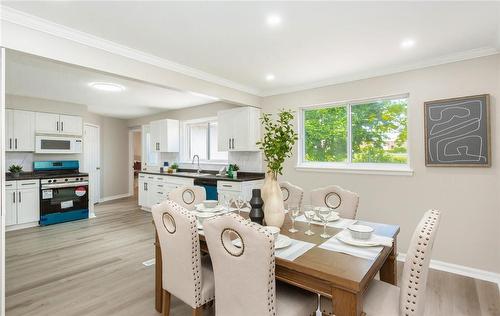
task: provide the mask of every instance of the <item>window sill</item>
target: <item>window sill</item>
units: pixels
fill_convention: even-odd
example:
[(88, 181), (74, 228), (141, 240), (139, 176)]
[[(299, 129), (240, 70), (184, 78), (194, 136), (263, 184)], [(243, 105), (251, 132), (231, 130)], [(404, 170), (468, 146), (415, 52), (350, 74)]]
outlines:
[(339, 164), (331, 163), (298, 163), (295, 169), (298, 171), (313, 172), (329, 172), (358, 174), (381, 175), (408, 176), (412, 176), (414, 172), (408, 165), (398, 166), (399, 165), (381, 164), (345, 164), (337, 163)]

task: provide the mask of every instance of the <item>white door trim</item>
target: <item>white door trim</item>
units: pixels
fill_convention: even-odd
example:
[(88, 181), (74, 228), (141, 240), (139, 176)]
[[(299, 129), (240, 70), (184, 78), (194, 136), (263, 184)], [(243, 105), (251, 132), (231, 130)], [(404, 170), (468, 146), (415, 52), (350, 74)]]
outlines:
[[(138, 127), (134, 127), (129, 129), (129, 149), (128, 170), (129, 187), (128, 194), (129, 196), (133, 196), (134, 192), (134, 172), (133, 168), (134, 160), (134, 133), (139, 132), (143, 133), (142, 132), (142, 130), (140, 126)], [(141, 162), (142, 160), (142, 147), (141, 149)]]
[(0, 199), (0, 315), (5, 316), (5, 170), (5, 145), (4, 141), (5, 137), (5, 86), (5, 50), (2, 46), (0, 49), (0, 120), (0, 182), (1, 186)]
[[(95, 217), (94, 207), (94, 203), (96, 203), (100, 202), (101, 195), (100, 190), (101, 192), (102, 180), (102, 174), (100, 174), (99, 177), (99, 182), (98, 199), (97, 199), (91, 203), (92, 199), (91, 195), (95, 194), (92, 192), (93, 188), (89, 186), (89, 218), (91, 218)], [(84, 127), (83, 131), (84, 135), (83, 137), (85, 138), (85, 128), (86, 126), (96, 128), (97, 130), (97, 138), (99, 146), (97, 148), (98, 152), (97, 156), (99, 161), (99, 166), (101, 163), (101, 150), (100, 145), (101, 147), (100, 132), (100, 126), (95, 124), (84, 122)], [(90, 179), (90, 173), (85, 164), (85, 152), (84, 150), (83, 157), (83, 162), (85, 170), (89, 173), (89, 181)], [(84, 143), (84, 147), (85, 149), (85, 145)]]

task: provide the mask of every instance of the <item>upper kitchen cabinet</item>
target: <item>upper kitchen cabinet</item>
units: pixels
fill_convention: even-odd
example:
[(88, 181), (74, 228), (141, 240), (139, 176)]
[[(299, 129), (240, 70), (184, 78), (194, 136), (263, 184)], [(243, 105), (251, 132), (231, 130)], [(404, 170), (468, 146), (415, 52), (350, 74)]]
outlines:
[(179, 152), (179, 120), (165, 119), (163, 120), (152, 121), (150, 124), (150, 135), (151, 147), (152, 151), (157, 152)]
[(83, 131), (82, 128), (83, 122), (81, 116), (64, 115), (60, 114), (48, 113), (36, 112), (36, 133), (54, 134), (58, 134), (78, 136), (82, 136)]
[(6, 134), (6, 151), (22, 151), (29, 152), (35, 150), (35, 112), (6, 109), (5, 113), (6, 129), (5, 136)]
[(260, 110), (252, 107), (240, 107), (232, 109), (218, 112), (218, 151), (257, 151), (259, 150), (256, 144), (260, 139)]

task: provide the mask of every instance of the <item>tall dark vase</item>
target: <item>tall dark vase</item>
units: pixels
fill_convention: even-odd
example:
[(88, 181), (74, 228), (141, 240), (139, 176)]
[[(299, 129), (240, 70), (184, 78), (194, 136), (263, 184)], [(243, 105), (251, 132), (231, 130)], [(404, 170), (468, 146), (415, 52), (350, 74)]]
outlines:
[(252, 197), (250, 201), (249, 202), (251, 206), (251, 210), (249, 214), (249, 216), (252, 222), (255, 222), (261, 225), (263, 225), (264, 214), (263, 209), (264, 202), (261, 196), (261, 190), (259, 189), (253, 189), (252, 192)]

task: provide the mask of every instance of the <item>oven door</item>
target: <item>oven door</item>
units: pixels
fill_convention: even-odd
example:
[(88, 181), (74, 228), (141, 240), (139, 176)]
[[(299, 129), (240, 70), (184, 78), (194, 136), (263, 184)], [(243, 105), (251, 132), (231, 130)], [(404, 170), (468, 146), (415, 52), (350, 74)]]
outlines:
[(66, 187), (56, 187), (54, 188), (42, 186), (40, 194), (40, 225), (46, 225), (80, 219), (88, 218), (88, 184), (83, 184)]

